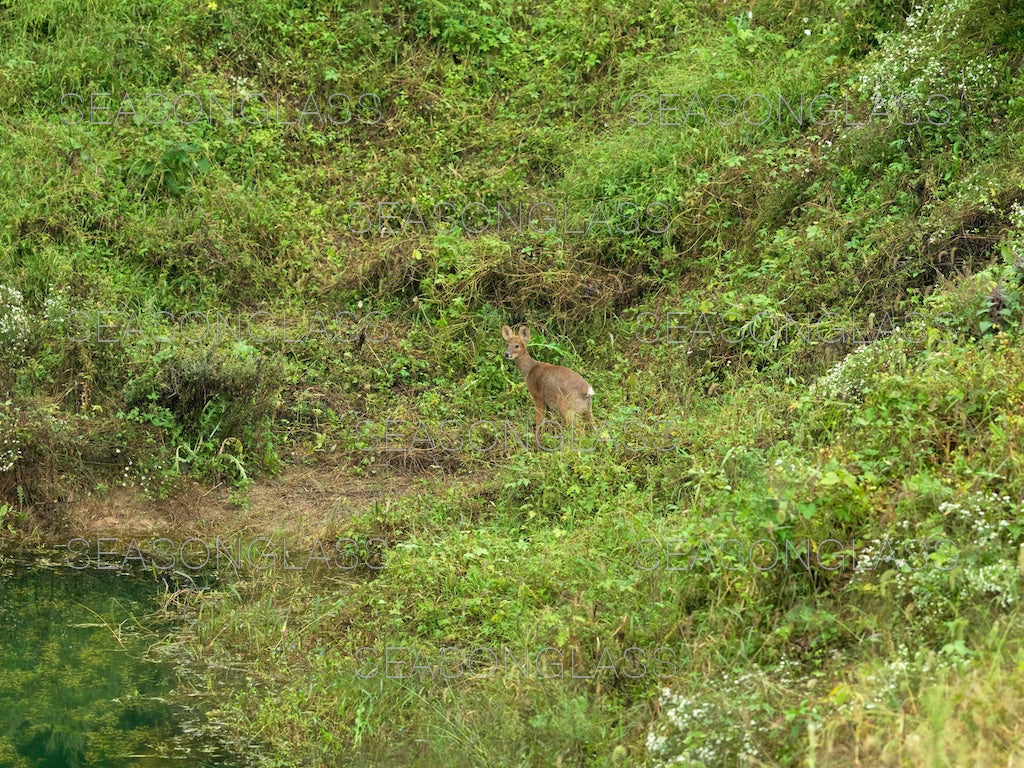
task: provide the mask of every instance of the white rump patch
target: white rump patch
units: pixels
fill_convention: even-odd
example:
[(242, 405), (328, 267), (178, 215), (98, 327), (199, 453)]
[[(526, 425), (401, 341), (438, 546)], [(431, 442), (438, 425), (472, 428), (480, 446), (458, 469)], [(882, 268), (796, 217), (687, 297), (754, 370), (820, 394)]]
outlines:
[(593, 397), (595, 393), (594, 390), (592, 386), (588, 386), (588, 391), (587, 396), (589, 397)]

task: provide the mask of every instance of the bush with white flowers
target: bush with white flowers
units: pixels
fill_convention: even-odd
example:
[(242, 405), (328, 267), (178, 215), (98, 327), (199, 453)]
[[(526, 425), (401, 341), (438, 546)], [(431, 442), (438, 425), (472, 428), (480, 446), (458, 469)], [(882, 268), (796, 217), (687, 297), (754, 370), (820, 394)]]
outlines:
[(971, 601), (991, 599), (1004, 609), (1009, 609), (1018, 601), (1020, 594), (1020, 575), (1017, 559), (1018, 548), (1024, 538), (1021, 513), (1024, 509), (1024, 499), (1018, 501), (995, 492), (978, 492), (957, 501), (947, 501), (939, 505), (939, 511), (968, 531), (966, 539), (979, 550), (979, 556), (963, 565), (964, 587)]
[(949, 102), (936, 103), (939, 108), (963, 100), (981, 104), (992, 99), (999, 82), (1002, 63), (984, 51), (965, 48), (964, 41), (973, 39), (967, 27), (987, 14), (988, 0), (944, 0), (916, 6), (907, 18), (904, 29), (885, 36), (880, 47), (873, 53), (859, 83), (861, 93), (870, 96), (876, 109), (888, 108), (895, 111), (902, 104), (924, 106), (932, 96), (945, 96)]
[(799, 684), (799, 663), (792, 660), (782, 660), (777, 664), (760, 672), (750, 672), (737, 675), (726, 674), (706, 685), (702, 694), (689, 696), (666, 687), (662, 689), (660, 699), (660, 716), (652, 725), (646, 737), (647, 766), (661, 768), (672, 766), (705, 766), (753, 764), (758, 757), (757, 743), (770, 737), (775, 727), (766, 714), (765, 701), (772, 698), (771, 687), (789, 689)]
[(29, 339), (30, 325), (28, 316), (23, 307), (23, 296), (18, 290), (5, 285), (0, 284), (0, 346), (8, 355), (22, 351)]
[(43, 304), (43, 320), (49, 328), (48, 333), (60, 336), (65, 335), (71, 313), (70, 301), (67, 294), (66, 289), (57, 290), (50, 286), (50, 292)]
[(944, 564), (929, 562), (909, 573), (898, 573), (894, 578), (896, 585), (905, 591), (913, 602), (913, 612), (917, 625), (939, 631), (958, 615), (964, 606), (987, 604), (995, 605), (1004, 610), (1011, 610), (1020, 600), (1022, 571), (1024, 567), (1018, 559), (1024, 535), (1021, 513), (1024, 508), (1024, 501), (993, 492), (976, 492), (956, 499), (941, 502), (937, 507), (949, 532), (944, 537), (949, 545), (942, 548), (951, 556)]
[(885, 373), (901, 373), (907, 364), (907, 343), (898, 327), (892, 335), (859, 347), (834, 366), (811, 386), (812, 394), (830, 399), (851, 400), (859, 396), (867, 384), (874, 376)]
[[(22, 448), (14, 429), (13, 419), (6, 414), (0, 412), (0, 473), (12, 471), (17, 461), (23, 457)], [(6, 408), (7, 403), (0, 403), (0, 407)]]

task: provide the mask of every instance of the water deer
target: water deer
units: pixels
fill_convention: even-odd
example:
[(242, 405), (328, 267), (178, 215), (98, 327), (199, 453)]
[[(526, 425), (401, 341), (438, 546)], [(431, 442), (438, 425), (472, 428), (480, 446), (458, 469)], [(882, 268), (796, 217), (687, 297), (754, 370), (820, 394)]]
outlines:
[(525, 325), (517, 335), (509, 326), (503, 326), (502, 334), (507, 343), (505, 357), (513, 361), (524, 378), (535, 407), (535, 437), (540, 448), (541, 427), (546, 411), (557, 411), (565, 425), (572, 426), (581, 416), (593, 427), (595, 423), (591, 408), (594, 390), (583, 377), (566, 367), (540, 362), (530, 356), (526, 345), (530, 336), (529, 329)]

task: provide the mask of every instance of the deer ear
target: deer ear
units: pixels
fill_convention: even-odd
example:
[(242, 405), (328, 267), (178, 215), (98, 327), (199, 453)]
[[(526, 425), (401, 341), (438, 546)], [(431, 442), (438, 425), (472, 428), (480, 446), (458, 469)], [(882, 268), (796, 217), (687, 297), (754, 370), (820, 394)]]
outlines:
[(527, 326), (522, 326), (520, 333), (521, 336), (524, 341), (528, 341), (530, 337), (530, 332)]
[(514, 335), (512, 329), (508, 326), (502, 326), (502, 335), (505, 340), (509, 340)]

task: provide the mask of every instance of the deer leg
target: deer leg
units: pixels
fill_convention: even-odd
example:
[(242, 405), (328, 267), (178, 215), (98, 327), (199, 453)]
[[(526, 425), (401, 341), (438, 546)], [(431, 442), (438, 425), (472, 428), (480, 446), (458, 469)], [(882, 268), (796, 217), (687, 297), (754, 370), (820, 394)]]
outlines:
[(579, 433), (581, 438), (591, 433), (596, 433), (597, 426), (593, 416), (588, 406), (584, 405), (579, 410), (575, 410), (568, 413), (567, 423), (571, 426), (574, 436), (577, 428), (579, 428)]
[(542, 399), (534, 398), (535, 412), (535, 437), (538, 449), (541, 449), (541, 427), (546, 411), (546, 407)]
[(541, 408), (536, 409), (535, 422), (535, 436), (538, 448), (542, 450), (541, 435), (541, 429), (545, 414), (545, 410)]
[(570, 443), (574, 443), (576, 438), (575, 431), (580, 423), (580, 413), (567, 408), (564, 414), (562, 414), (562, 421), (569, 430), (569, 439)]

